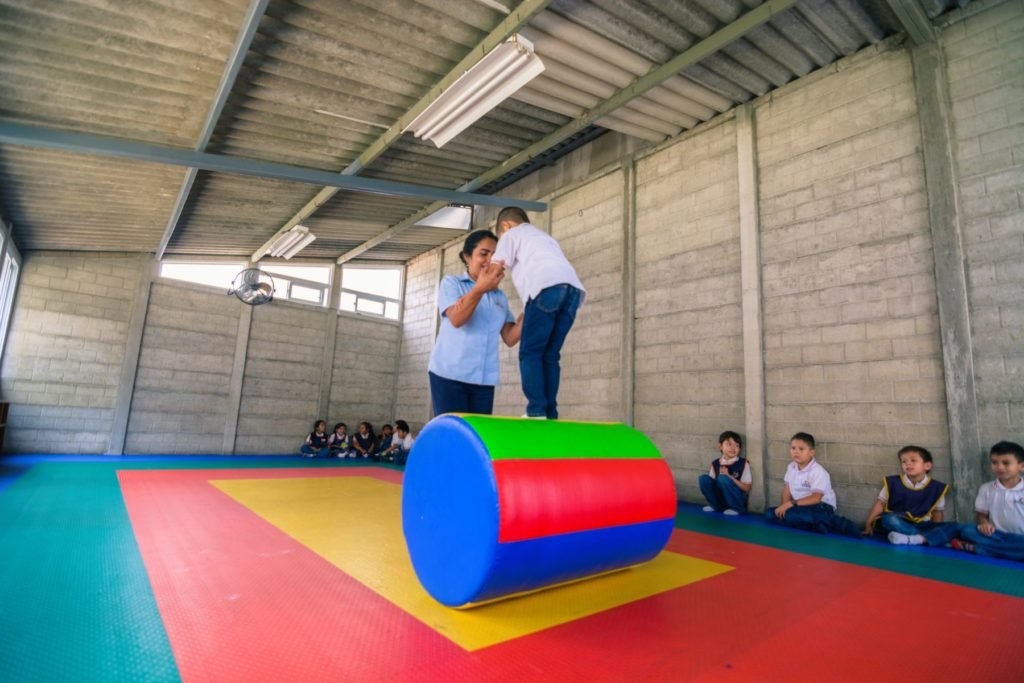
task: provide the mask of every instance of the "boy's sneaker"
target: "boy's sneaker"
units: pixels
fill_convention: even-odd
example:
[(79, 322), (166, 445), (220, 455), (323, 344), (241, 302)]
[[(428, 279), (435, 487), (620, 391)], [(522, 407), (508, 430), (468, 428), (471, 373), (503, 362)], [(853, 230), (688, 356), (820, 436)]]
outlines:
[(703, 505), (702, 511), (707, 512), (715, 512), (715, 508), (709, 505), (705, 505), (704, 507)]
[(954, 549), (959, 551), (968, 552), (975, 552), (975, 548), (974, 544), (958, 539), (954, 539), (950, 541), (950, 546)]
[(527, 414), (523, 414), (521, 417), (526, 419), (545, 420), (548, 418), (545, 416), (531, 416)]
[(924, 544), (924, 537), (919, 534), (911, 535), (904, 534), (892, 531), (888, 535), (888, 539), (890, 543), (900, 545), (920, 545)]
[(729, 516), (737, 516), (741, 513), (733, 509), (726, 509), (723, 514)]

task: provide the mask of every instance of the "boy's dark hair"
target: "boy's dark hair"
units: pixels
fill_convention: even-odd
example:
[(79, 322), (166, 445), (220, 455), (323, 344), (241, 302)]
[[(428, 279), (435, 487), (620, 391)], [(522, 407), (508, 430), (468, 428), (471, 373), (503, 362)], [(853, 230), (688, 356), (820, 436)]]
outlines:
[(495, 225), (499, 227), (501, 223), (506, 220), (517, 224), (528, 223), (529, 219), (525, 211), (518, 207), (504, 207), (498, 214)]
[(468, 258), (471, 257), (473, 252), (479, 243), (485, 239), (491, 239), (497, 242), (499, 237), (489, 230), (476, 230), (468, 235), (464, 242), (462, 250), (459, 255), (464, 265), (468, 265)]
[(790, 441), (799, 440), (807, 444), (812, 449), (816, 449), (816, 443), (814, 438), (811, 434), (804, 432), (798, 432), (791, 437)]
[(728, 440), (734, 440), (742, 449), (742, 440), (739, 434), (730, 430), (728, 430), (721, 433), (718, 438), (718, 443), (721, 444)]
[(1024, 462), (1024, 447), (1015, 442), (1007, 441), (1000, 441), (992, 446), (988, 455), (1013, 455), (1019, 463)]
[(898, 458), (906, 453), (918, 453), (924, 463), (933, 463), (933, 458), (931, 453), (926, 448), (914, 445), (907, 445), (900, 449), (898, 453)]
[(339, 422), (334, 425), (334, 427), (332, 431), (336, 433), (338, 428), (339, 427), (344, 427), (347, 433), (347, 427), (346, 423), (342, 422)]
[(405, 431), (407, 433), (411, 432), (408, 423), (404, 420), (396, 420), (395, 426), (397, 430)]

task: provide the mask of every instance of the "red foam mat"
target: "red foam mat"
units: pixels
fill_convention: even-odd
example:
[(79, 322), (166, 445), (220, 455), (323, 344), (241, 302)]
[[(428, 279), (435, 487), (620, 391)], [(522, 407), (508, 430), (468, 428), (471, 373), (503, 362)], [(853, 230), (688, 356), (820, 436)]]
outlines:
[(398, 483), (399, 474), (372, 468), (342, 470), (123, 471), (119, 473), (126, 503), (183, 681), (705, 681), (1024, 680), (1017, 631), (1024, 600), (928, 580), (682, 531), (675, 532), (668, 549), (736, 567), (730, 572), (522, 638), (469, 653), (400, 610), (207, 483), (209, 479), (371, 475)]

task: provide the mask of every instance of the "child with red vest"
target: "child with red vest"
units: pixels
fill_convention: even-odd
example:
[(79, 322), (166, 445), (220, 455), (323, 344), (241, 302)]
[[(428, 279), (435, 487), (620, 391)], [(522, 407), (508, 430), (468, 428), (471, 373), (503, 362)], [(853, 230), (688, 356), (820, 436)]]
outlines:
[(890, 543), (897, 544), (945, 546), (956, 536), (958, 527), (955, 523), (943, 522), (945, 496), (948, 490), (947, 485), (930, 477), (933, 461), (932, 454), (925, 448), (908, 444), (898, 452), (901, 474), (884, 477), (882, 488), (870, 512), (863, 530), (864, 535), (872, 535), (876, 521), (888, 533), (887, 537)]

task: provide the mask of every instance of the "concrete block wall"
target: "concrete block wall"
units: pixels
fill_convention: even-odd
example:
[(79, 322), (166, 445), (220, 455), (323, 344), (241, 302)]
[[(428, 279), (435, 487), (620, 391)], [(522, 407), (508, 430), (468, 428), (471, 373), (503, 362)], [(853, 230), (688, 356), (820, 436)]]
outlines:
[(325, 336), (324, 311), (285, 304), (254, 307), (240, 403), (235, 452), (241, 454), (294, 453), (311, 430), (314, 420), (326, 417), (318, 414)]
[(125, 443), (125, 453), (221, 453), (229, 404), (231, 376), (239, 318), (243, 304), (220, 293), (194, 289), (159, 281), (153, 282), (143, 335)]
[(727, 429), (744, 432), (743, 339), (741, 303), (736, 140), (735, 121), (730, 120), (638, 160), (636, 174), (635, 424), (655, 442), (672, 467), (679, 492), (690, 500), (699, 498), (696, 480), (716, 454), (717, 435)]
[(940, 42), (947, 64), (959, 179), (962, 241), (965, 254), (981, 442), (985, 449), (997, 441), (1006, 439), (1024, 443), (1024, 224), (1024, 1), (1012, 0), (945, 29)]
[(405, 285), (404, 314), (401, 335), (401, 353), (398, 370), (395, 416), (407, 421), (416, 433), (430, 418), (430, 397), (427, 370), (437, 322), (436, 298), (440, 263), (440, 250), (435, 250), (410, 261), (407, 266)]
[(848, 67), (789, 91), (785, 88), (756, 106), (759, 165), (763, 303), (770, 502), (780, 498), (790, 436), (797, 431), (811, 432), (819, 441), (818, 459), (830, 471), (841, 511), (858, 519), (865, 517), (875, 498), (883, 475), (897, 470), (896, 450), (911, 443), (927, 447), (935, 454), (935, 476), (949, 482), (950, 460), (934, 267), (912, 70), (908, 52), (898, 49), (853, 60)]
[(354, 432), (359, 421), (370, 421), (378, 434), (381, 424), (403, 416), (392, 414), (394, 391), (394, 381), (401, 327), (398, 323), (380, 321), (348, 315), (339, 315), (337, 331), (328, 415), (324, 416), (331, 428), (338, 421), (346, 422), (350, 432)]
[(141, 259), (132, 256), (71, 252), (26, 252), (2, 368), (3, 399), (11, 403), (4, 448), (8, 452), (35, 453), (103, 453), (107, 449), (131, 312), (142, 271)]

